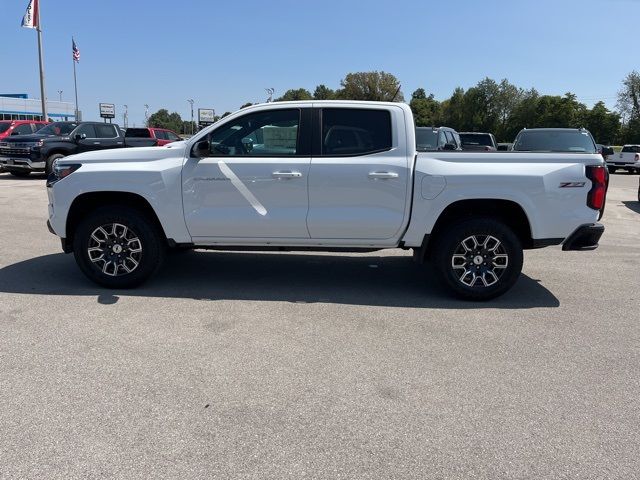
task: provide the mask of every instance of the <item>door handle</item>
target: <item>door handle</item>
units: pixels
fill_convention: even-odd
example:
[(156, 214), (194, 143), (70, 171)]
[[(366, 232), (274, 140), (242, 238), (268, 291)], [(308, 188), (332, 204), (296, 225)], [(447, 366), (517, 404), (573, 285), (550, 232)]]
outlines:
[(300, 172), (290, 171), (277, 171), (272, 173), (273, 178), (284, 178), (282, 179), (299, 178), (303, 176)]
[(395, 172), (381, 171), (375, 171), (377, 172), (372, 172), (367, 175), (371, 179), (387, 179), (398, 178), (399, 174)]

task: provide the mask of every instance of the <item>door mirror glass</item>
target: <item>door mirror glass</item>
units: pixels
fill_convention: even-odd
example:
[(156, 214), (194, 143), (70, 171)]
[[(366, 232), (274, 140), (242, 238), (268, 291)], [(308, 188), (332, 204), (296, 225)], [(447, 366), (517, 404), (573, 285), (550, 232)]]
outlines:
[(210, 144), (208, 140), (201, 140), (195, 144), (192, 151), (192, 155), (196, 158), (204, 158), (209, 156), (210, 152)]

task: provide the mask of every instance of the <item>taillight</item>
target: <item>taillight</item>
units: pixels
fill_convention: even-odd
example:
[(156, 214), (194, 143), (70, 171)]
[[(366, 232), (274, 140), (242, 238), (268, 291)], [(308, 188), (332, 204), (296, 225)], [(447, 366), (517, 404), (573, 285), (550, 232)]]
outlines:
[(640, 161), (640, 154), (635, 154), (635, 158), (634, 156), (635, 161)]
[(586, 175), (592, 182), (592, 187), (587, 196), (587, 206), (595, 210), (603, 211), (606, 201), (607, 183), (607, 169), (603, 166), (586, 166)]

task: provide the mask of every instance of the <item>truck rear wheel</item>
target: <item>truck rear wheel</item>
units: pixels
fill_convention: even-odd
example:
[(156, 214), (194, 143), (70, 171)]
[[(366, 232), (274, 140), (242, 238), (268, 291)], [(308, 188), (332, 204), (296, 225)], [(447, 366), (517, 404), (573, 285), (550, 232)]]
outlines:
[(481, 218), (462, 221), (451, 226), (440, 236), (435, 241), (434, 259), (436, 268), (445, 283), (459, 297), (470, 300), (486, 300), (500, 296), (510, 289), (516, 282), (521, 272), (523, 261), (523, 250), (519, 239), (511, 229), (501, 222), (492, 218)]
[(139, 211), (123, 206), (111, 206), (101, 208), (91, 213), (80, 223), (75, 232), (73, 244), (74, 256), (79, 267), (88, 278), (96, 283), (109, 288), (132, 288), (142, 283), (158, 270), (164, 258), (165, 248), (162, 234), (154, 223)]

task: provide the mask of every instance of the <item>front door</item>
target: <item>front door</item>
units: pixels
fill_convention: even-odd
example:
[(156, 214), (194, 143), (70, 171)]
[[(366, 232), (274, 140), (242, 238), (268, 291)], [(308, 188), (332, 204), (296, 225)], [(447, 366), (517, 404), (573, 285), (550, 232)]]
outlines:
[(183, 203), (187, 227), (195, 243), (218, 242), (240, 242), (244, 239), (272, 238), (309, 239), (306, 223), (308, 208), (307, 183), (310, 165), (310, 108), (275, 108), (271, 105), (269, 110), (258, 111), (240, 116), (225, 123), (208, 134), (209, 154), (206, 158), (196, 158), (190, 153), (183, 168)]

